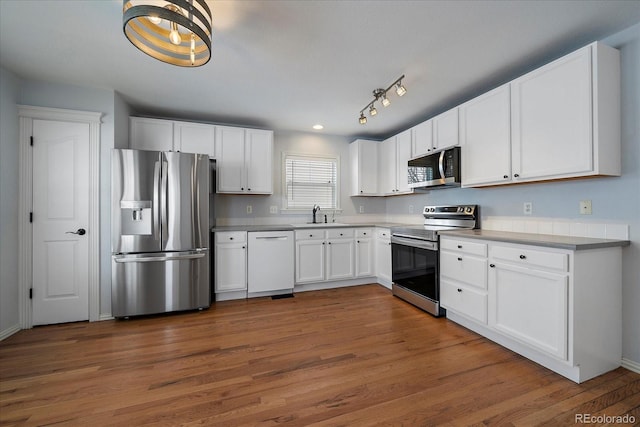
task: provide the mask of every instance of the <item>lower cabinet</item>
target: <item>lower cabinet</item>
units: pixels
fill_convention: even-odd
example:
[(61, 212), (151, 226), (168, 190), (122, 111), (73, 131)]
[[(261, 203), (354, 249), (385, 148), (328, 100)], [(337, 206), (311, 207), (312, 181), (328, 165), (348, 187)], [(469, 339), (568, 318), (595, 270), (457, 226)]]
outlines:
[(215, 292), (219, 293), (233, 291), (245, 291), (247, 288), (247, 232), (243, 231), (235, 232), (219, 232), (215, 233), (215, 263), (214, 267), (215, 275)]
[(440, 277), (441, 281), (441, 305), (447, 309), (447, 317), (524, 356), (577, 382), (582, 382), (620, 366), (622, 357), (621, 306), (621, 247), (568, 250), (479, 239), (468, 239), (442, 235), (441, 240)]
[(357, 278), (373, 276), (373, 267), (374, 255), (372, 239), (373, 231), (369, 228), (337, 228), (317, 229), (295, 230), (295, 279), (296, 284), (302, 284), (332, 281), (347, 280)]
[(392, 274), (391, 257), (391, 250), (390, 229), (386, 228), (376, 228), (375, 249), (375, 274), (379, 282), (390, 289), (391, 287)]

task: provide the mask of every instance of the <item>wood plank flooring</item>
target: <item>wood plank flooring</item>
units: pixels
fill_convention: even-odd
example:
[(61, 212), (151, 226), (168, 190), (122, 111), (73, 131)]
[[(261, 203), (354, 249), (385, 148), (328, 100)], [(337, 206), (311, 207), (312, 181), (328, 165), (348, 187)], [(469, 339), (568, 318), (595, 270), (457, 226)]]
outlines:
[(19, 332), (0, 343), (0, 425), (139, 426), (207, 425), (220, 426), (370, 426), (374, 425), (427, 426), (498, 425), (502, 426), (573, 425), (577, 414), (635, 417), (635, 424), (640, 425), (640, 375), (621, 368), (578, 385), (445, 319), (437, 319), (392, 296), (389, 290), (377, 285), (362, 286), (296, 294), (294, 298), (276, 299), (265, 298), (215, 303), (209, 310), (128, 320), (46, 326)]

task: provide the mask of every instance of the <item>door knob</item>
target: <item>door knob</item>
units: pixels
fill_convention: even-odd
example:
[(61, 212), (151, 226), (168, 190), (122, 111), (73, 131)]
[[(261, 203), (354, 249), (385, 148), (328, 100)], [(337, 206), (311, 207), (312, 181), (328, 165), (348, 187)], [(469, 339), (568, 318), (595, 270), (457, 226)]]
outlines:
[(82, 228), (80, 228), (76, 231), (69, 231), (64, 234), (74, 234), (79, 235), (81, 236), (86, 234), (86, 230)]

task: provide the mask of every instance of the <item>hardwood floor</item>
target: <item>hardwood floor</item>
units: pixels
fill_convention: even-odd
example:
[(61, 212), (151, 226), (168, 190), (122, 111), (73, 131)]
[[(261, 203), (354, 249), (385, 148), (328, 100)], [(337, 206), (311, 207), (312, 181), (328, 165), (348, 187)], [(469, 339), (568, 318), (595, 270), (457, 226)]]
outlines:
[(507, 425), (573, 425), (577, 414), (635, 417), (635, 425), (640, 424), (640, 375), (621, 368), (578, 385), (447, 320), (435, 318), (392, 296), (388, 290), (377, 285), (355, 287), (295, 294), (295, 298), (274, 299), (266, 298), (215, 303), (210, 310), (129, 320), (47, 326), (19, 332), (0, 343), (0, 424), (8, 425), (138, 426), (143, 425), (221, 425), (361, 426), (380, 425), (416, 426)]

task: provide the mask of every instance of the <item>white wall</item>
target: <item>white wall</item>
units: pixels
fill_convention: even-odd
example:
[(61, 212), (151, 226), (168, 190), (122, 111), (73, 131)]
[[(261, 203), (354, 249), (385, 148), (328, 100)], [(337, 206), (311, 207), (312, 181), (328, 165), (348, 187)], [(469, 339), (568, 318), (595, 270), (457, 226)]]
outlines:
[(0, 335), (19, 329), (18, 296), (18, 221), (19, 148), (19, 125), (17, 107), (19, 96), (20, 80), (15, 75), (4, 68), (0, 66)]
[[(573, 219), (577, 222), (619, 222), (629, 224), (632, 244), (623, 250), (623, 357), (640, 364), (640, 23), (626, 30), (606, 38), (602, 42), (621, 50), (622, 162), (622, 177), (602, 178), (478, 189), (451, 189), (433, 190), (427, 194), (388, 198), (386, 207), (387, 215), (403, 218), (409, 211), (409, 204), (419, 207), (427, 205), (472, 203), (480, 205), (482, 218), (498, 216), (523, 217), (523, 202), (533, 202), (533, 217)], [(579, 200), (592, 200), (593, 216), (579, 215)]]

